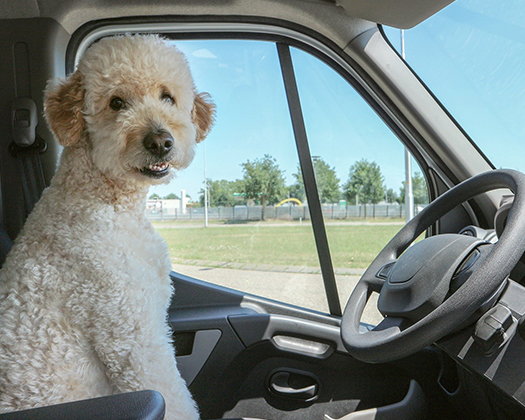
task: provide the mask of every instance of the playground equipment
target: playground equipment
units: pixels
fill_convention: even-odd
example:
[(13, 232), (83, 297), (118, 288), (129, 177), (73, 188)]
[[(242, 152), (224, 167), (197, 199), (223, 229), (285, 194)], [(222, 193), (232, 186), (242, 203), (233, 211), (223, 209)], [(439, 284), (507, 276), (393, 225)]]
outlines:
[(275, 207), (279, 207), (283, 204), (287, 202), (294, 202), (298, 204), (298, 205), (302, 207), (303, 205), (301, 201), (296, 198), (287, 198), (278, 203)]

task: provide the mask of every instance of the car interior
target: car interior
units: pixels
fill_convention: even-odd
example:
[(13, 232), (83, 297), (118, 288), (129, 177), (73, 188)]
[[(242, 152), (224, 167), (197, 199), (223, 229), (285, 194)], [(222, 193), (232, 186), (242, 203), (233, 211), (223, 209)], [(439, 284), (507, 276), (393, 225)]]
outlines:
[[(450, 0), (398, 1), (332, 0), (206, 0), (195, 2), (176, 0), (91, 0), (24, 0), (0, 4), (0, 97), (2, 102), (0, 164), (0, 261), (4, 259), (36, 201), (54, 174), (61, 150), (43, 119), (43, 93), (49, 80), (69, 75), (88, 46), (106, 36), (130, 33), (157, 33), (173, 41), (260, 41), (271, 47), (282, 78), (284, 96), (307, 197), (327, 311), (313, 309), (213, 283), (174, 270), (171, 274), (176, 291), (168, 315), (175, 343), (178, 366), (198, 406), (202, 419), (330, 420), (389, 419), (517, 419), (525, 416), (525, 282), (525, 175), (511, 169), (496, 169), (386, 38), (384, 26), (402, 29), (414, 27), (449, 5)], [(347, 301), (339, 296), (312, 163), (310, 130), (305, 129), (306, 108), (296, 59), (303, 51), (335, 71), (411, 154), (425, 177), (430, 203), (393, 237), (364, 272)], [(164, 419), (164, 402), (157, 390), (146, 390), (0, 415), (0, 419)], [(372, 294), (379, 294), (377, 306), (383, 318), (376, 326), (362, 319), (364, 308)], [(317, 148), (332, 148), (328, 139)], [(411, 246), (422, 235), (427, 237)]]

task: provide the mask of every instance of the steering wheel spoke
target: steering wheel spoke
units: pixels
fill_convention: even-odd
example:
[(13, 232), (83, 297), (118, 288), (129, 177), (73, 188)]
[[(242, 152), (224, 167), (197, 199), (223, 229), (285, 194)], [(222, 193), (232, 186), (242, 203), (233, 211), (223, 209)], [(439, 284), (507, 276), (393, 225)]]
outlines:
[(394, 332), (392, 333), (398, 334), (408, 328), (412, 323), (407, 318), (399, 317), (385, 317), (377, 326), (372, 329), (372, 331), (376, 332), (390, 330)]
[(385, 279), (376, 277), (374, 274), (374, 276), (370, 276), (365, 273), (360, 280), (360, 282), (362, 282), (367, 285), (368, 291), (368, 295), (369, 295), (373, 292), (380, 293), (380, 292), (382, 288), (385, 283)]
[(387, 263), (383, 265), (375, 275), (376, 277), (381, 279), (386, 280), (391, 272), (395, 265), (396, 261), (392, 261)]

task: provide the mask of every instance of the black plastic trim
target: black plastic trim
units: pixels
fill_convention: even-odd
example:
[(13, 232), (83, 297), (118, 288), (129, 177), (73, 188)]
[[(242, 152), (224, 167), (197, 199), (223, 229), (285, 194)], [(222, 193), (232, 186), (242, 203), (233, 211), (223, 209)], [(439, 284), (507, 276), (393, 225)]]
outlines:
[(161, 394), (157, 391), (145, 390), (134, 392), (107, 396), (44, 407), (8, 413), (0, 414), (0, 420), (49, 420), (64, 419), (87, 420), (103, 419), (120, 420), (160, 420), (164, 419), (165, 411), (165, 402)]

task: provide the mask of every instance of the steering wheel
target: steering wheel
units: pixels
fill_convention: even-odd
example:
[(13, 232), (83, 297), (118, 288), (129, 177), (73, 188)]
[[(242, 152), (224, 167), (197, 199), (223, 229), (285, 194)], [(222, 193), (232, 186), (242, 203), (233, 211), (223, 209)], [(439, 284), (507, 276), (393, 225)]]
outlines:
[[(495, 170), (480, 174), (459, 184), (432, 202), (400, 230), (378, 255), (362, 276), (351, 295), (344, 311), (341, 326), (342, 341), (349, 353), (359, 360), (372, 363), (378, 363), (396, 360), (414, 353), (460, 328), (472, 319), (478, 309), (494, 301), (506, 283), (509, 274), (525, 251), (525, 174), (512, 170)], [(490, 244), (482, 240), (465, 235), (447, 234), (429, 237), (408, 247), (425, 230), (452, 209), (479, 194), (500, 188), (509, 188), (515, 195), (514, 202), (507, 219), (506, 228), (496, 244)], [(364, 333), (360, 331), (360, 320), (367, 301), (372, 292), (379, 292), (378, 308), (385, 318), (381, 323), (371, 330)]]

